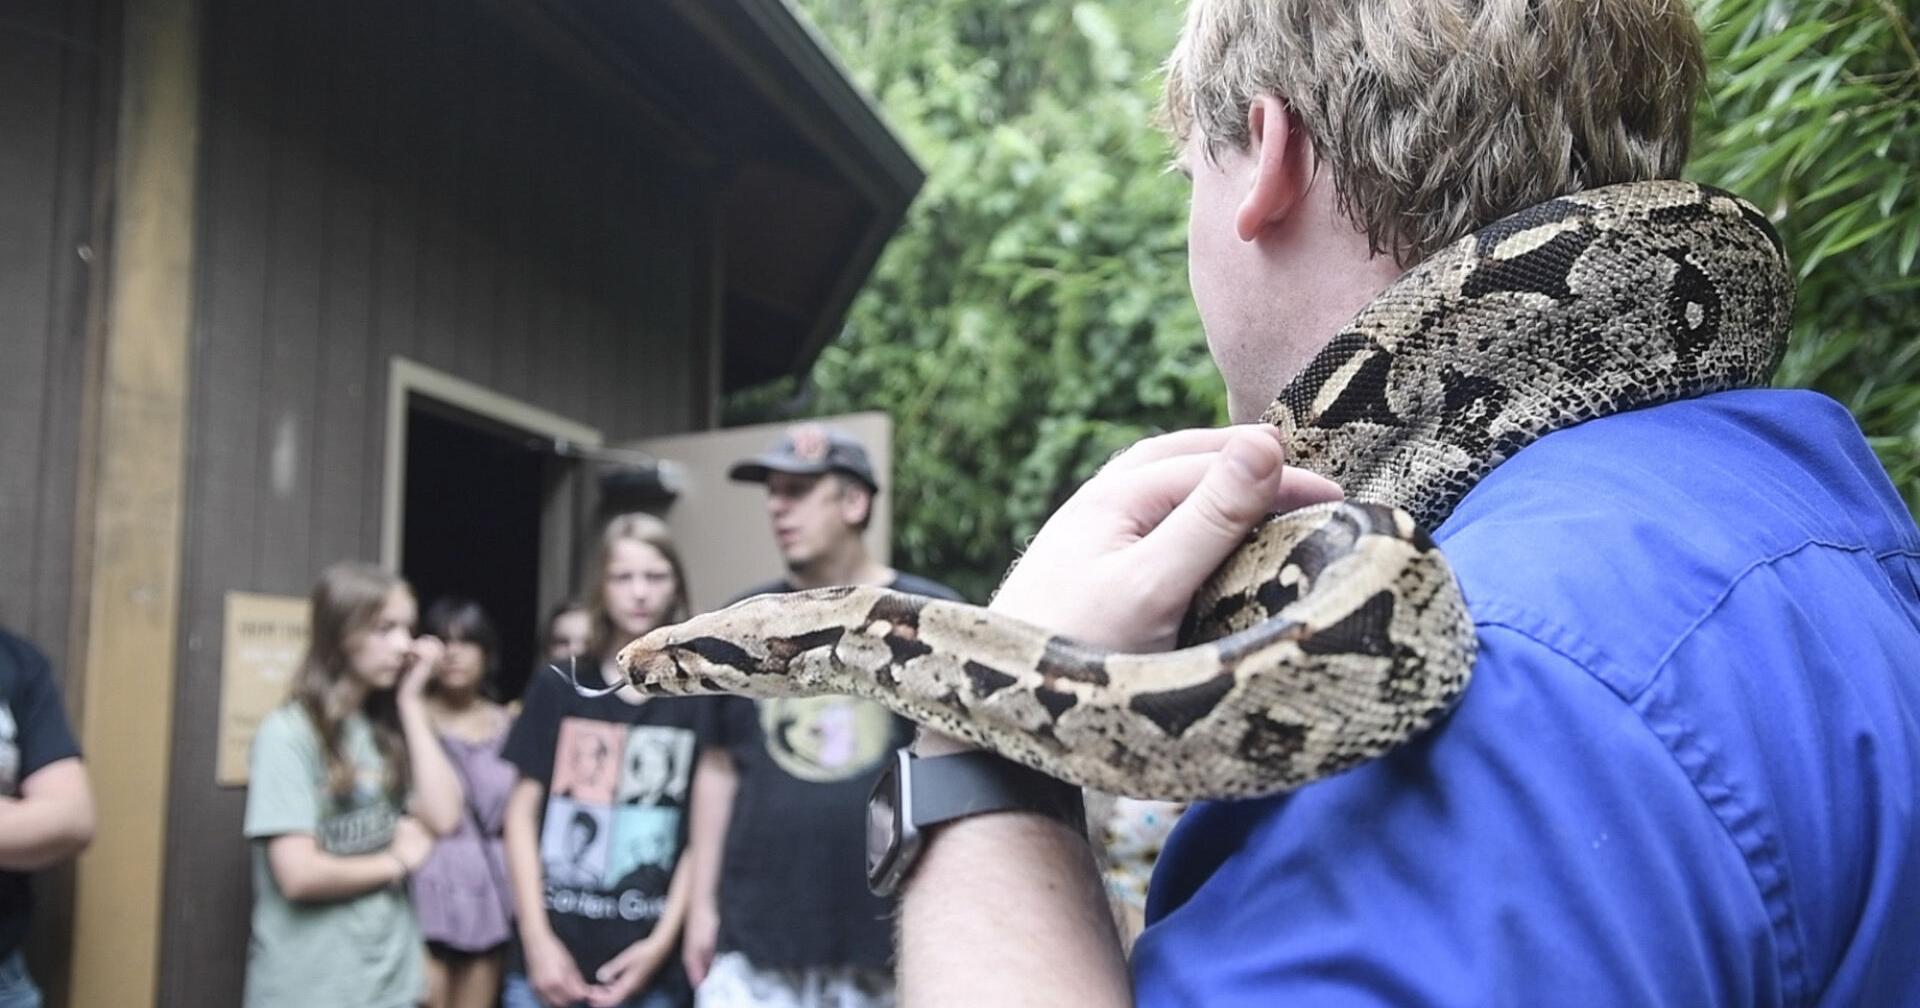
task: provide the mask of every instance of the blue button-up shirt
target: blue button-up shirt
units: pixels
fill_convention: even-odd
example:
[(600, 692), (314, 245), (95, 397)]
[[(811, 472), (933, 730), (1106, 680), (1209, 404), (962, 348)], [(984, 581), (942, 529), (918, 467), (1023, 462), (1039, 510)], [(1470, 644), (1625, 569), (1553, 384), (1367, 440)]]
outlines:
[(1199, 805), (1177, 828), (1157, 869), (1134, 965), (1141, 1005), (1834, 1005), (1920, 1005), (1920, 534), (1848, 414), (1811, 392), (1765, 390), (1721, 394), (1596, 420), (1540, 439), (1486, 477), (1438, 532), (1478, 626), (1481, 649), (1472, 686), (1439, 729), (1385, 758), (1282, 798)]

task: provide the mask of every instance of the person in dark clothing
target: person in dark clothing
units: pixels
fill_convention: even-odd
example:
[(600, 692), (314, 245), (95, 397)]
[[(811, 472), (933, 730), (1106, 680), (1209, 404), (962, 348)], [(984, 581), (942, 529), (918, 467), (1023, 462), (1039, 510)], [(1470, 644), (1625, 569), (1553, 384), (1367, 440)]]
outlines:
[[(521, 938), (511, 954), (502, 1003), (508, 1008), (585, 1004), (597, 1008), (676, 1008), (691, 1000), (677, 948), (688, 899), (690, 862), (683, 856), (696, 756), (712, 735), (710, 706), (693, 700), (644, 698), (627, 688), (599, 695), (583, 694), (557, 675), (536, 675), (501, 754), (519, 773), (506, 807), (505, 839)], [(571, 664), (581, 684), (597, 687), (620, 681), (612, 656), (631, 639), (686, 616), (687, 580), (668, 530), (657, 517), (636, 513), (614, 518), (603, 531), (587, 593), (591, 632), (584, 652)]]
[[(891, 903), (868, 892), (864, 876), (864, 810), (867, 797), (887, 757), (910, 737), (910, 726), (875, 703), (849, 697), (786, 698), (764, 702), (726, 696), (706, 701), (717, 708), (718, 743), (701, 756), (719, 771), (699, 779), (720, 782), (718, 795), (697, 794), (690, 845), (696, 876), (683, 953), (701, 1008), (744, 1005), (804, 1008), (827, 1004), (875, 1008), (893, 1004)], [(770, 452), (734, 465), (732, 479), (766, 485), (768, 517), (788, 574), (742, 593), (739, 598), (838, 585), (876, 585), (946, 600), (960, 597), (944, 585), (893, 570), (873, 558), (863, 541), (878, 483), (864, 446), (846, 434), (813, 423), (795, 426)]]
[(73, 858), (92, 840), (96, 816), (88, 778), (46, 657), (25, 641), (0, 629), (0, 1008), (39, 1008), (41, 995), (26, 970), (21, 951), (30, 921), (29, 875)]

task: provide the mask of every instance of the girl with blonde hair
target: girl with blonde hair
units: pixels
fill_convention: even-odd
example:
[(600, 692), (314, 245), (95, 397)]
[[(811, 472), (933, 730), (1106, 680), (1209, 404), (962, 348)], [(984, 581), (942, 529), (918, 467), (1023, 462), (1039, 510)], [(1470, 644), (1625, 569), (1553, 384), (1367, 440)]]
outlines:
[(508, 802), (505, 837), (518, 914), (519, 948), (510, 966), (503, 1004), (508, 1008), (578, 1004), (651, 1008), (687, 1005), (692, 995), (677, 950), (690, 889), (684, 849), (697, 751), (713, 736), (712, 705), (699, 700), (647, 699), (626, 688), (599, 697), (583, 693), (623, 682), (614, 657), (622, 646), (656, 627), (685, 618), (688, 609), (686, 576), (665, 524), (648, 514), (628, 514), (611, 520), (602, 535), (583, 595), (592, 626), (586, 652), (568, 663), (580, 689), (549, 669), (535, 675), (502, 755), (520, 771)]

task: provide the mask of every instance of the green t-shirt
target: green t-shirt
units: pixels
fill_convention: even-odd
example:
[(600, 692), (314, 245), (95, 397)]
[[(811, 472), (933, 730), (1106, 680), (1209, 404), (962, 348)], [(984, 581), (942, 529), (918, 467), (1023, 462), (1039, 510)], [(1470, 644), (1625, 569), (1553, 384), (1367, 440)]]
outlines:
[(413, 1006), (424, 994), (421, 939), (404, 886), (392, 886), (336, 902), (295, 904), (283, 896), (268, 866), (267, 840), (284, 833), (313, 834), (323, 851), (344, 856), (374, 853), (388, 848), (401, 808), (387, 791), (385, 763), (375, 746), (370, 724), (358, 713), (343, 723), (342, 751), (355, 768), (353, 794), (342, 800), (329, 794), (322, 744), (305, 712), (289, 703), (265, 717), (253, 743), (244, 833), (252, 842), (254, 903), (246, 985), (246, 1005), (262, 1008), (313, 1008)]

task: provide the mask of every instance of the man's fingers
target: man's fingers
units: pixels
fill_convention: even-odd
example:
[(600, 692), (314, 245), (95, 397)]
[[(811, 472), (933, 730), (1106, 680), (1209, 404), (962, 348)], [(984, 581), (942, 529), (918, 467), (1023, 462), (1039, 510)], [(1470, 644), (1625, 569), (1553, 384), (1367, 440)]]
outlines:
[(1179, 456), (1216, 452), (1224, 446), (1236, 431), (1255, 428), (1266, 428), (1277, 439), (1277, 429), (1265, 424), (1249, 424), (1215, 428), (1192, 428), (1144, 439), (1118, 454), (1102, 469), (1103, 473), (1124, 473), (1152, 463)]
[(1145, 533), (1163, 521), (1180, 503), (1191, 495), (1219, 456), (1217, 452), (1184, 454), (1147, 463), (1117, 475), (1097, 488), (1097, 500), (1109, 506), (1117, 503), (1131, 525)]
[[(1194, 493), (1213, 466), (1223, 457), (1220, 449), (1173, 455), (1104, 477), (1100, 485), (1091, 489), (1086, 503), (1112, 507), (1117, 501), (1132, 524), (1144, 534), (1157, 526)], [(1285, 469), (1262, 513), (1290, 511), (1308, 505), (1343, 498), (1342, 490), (1332, 481), (1305, 470)], [(1258, 453), (1278, 457), (1278, 439), (1264, 428), (1240, 427), (1241, 437)]]
[(1283, 472), (1272, 510), (1281, 513), (1315, 504), (1345, 499), (1340, 486), (1331, 480), (1303, 469), (1287, 467)]
[(1239, 430), (1209, 463), (1195, 488), (1136, 546), (1139, 565), (1159, 571), (1164, 583), (1192, 591), (1244, 540), (1249, 530), (1273, 509), (1283, 482), (1284, 454), (1277, 438), (1259, 430)]

